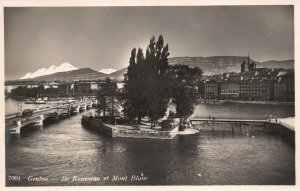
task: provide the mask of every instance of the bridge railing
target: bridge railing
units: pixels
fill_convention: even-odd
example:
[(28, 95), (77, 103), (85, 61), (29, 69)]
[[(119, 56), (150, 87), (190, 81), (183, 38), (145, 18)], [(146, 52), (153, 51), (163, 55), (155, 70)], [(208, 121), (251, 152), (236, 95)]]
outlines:
[(41, 119), (41, 116), (37, 115), (39, 116), (28, 117), (24, 118), (19, 118), (12, 121), (11, 120), (9, 124), (5, 124), (8, 125), (10, 124), (11, 125), (16, 125), (18, 120), (19, 121), (22, 123), (22, 124), (30, 122), (36, 121)]
[(18, 111), (17, 113), (13, 113), (11, 114), (5, 115), (5, 119), (16, 117), (19, 113)]
[[(35, 114), (44, 113), (46, 111), (54, 109), (58, 109), (67, 107), (69, 105), (73, 105), (80, 104), (78, 105), (82, 106), (86, 104), (90, 103), (90, 101), (78, 101), (74, 102), (71, 102), (59, 104), (58, 103), (51, 105), (43, 107), (37, 108), (39, 109), (34, 109), (33, 113)], [(10, 119), (18, 117), (21, 117), (21, 112), (16, 112), (18, 113), (14, 113), (6, 115), (5, 114), (5, 119)]]

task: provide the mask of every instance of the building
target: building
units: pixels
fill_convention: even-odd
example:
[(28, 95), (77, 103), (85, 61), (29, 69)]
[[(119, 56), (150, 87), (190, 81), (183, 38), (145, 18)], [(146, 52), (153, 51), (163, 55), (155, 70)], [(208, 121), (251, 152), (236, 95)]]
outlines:
[(239, 95), (239, 82), (237, 81), (225, 81), (220, 83), (220, 98), (223, 99), (238, 99)]
[(214, 81), (208, 81), (204, 83), (205, 95), (205, 99), (217, 99), (219, 98), (220, 90), (220, 86), (218, 82)]
[(199, 84), (198, 85), (198, 90), (199, 98), (203, 99), (204, 97), (205, 99), (205, 83), (201, 80)]
[(256, 101), (269, 101), (273, 100), (274, 94), (274, 85), (273, 81), (269, 80), (244, 80), (246, 81), (241, 81), (239, 84), (239, 99), (243, 100)]
[(223, 99), (257, 101), (287, 101), (294, 102), (295, 98), (295, 88), (294, 69), (272, 68), (256, 68), (256, 64), (252, 61), (252, 63), (248, 54), (248, 58), (241, 65), (241, 73), (237, 73), (231, 72), (220, 75), (205, 76), (203, 79), (204, 83), (204, 87), (198, 89), (203, 90), (198, 93), (200, 94), (204, 91), (204, 96), (199, 96), (208, 99)]
[(274, 84), (274, 100), (277, 101), (285, 101), (287, 97), (287, 84), (281, 81), (276, 81)]
[(293, 102), (295, 98), (295, 94), (294, 79), (294, 73), (292, 72), (286, 73), (288, 72), (283, 73), (281, 72), (279, 73), (278, 74), (278, 79), (275, 81), (274, 86), (274, 100), (277, 101), (291, 101)]
[(72, 91), (74, 94), (83, 95), (96, 95), (96, 94), (98, 90), (99, 87), (100, 89), (100, 84), (96, 83), (98, 82), (90, 81), (78, 81), (74, 83), (74, 87), (72, 88), (71, 86)]
[(252, 61), (251, 63), (250, 60), (249, 53), (248, 56), (247, 61), (243, 61), (243, 63), (241, 65), (241, 73), (247, 72), (249, 71), (251, 72), (256, 70), (256, 64)]

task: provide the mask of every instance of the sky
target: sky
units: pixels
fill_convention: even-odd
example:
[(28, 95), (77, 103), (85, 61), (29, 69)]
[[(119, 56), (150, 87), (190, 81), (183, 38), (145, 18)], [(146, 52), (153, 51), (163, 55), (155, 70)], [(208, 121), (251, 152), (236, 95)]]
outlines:
[(193, 56), (247, 56), (248, 52), (253, 60), (260, 61), (294, 59), (294, 6), (196, 6), (192, 7), (184, 6), (167, 7), (43, 7), (4, 7), (4, 24), (5, 80), (18, 79), (28, 72), (33, 72), (40, 68), (46, 68), (52, 65), (59, 65), (65, 62), (69, 63), (79, 68), (90, 68), (98, 71), (104, 68), (112, 68), (117, 70), (128, 66), (131, 49), (135, 47), (146, 48), (152, 35), (156, 36), (163, 35), (165, 43), (169, 44), (170, 57)]

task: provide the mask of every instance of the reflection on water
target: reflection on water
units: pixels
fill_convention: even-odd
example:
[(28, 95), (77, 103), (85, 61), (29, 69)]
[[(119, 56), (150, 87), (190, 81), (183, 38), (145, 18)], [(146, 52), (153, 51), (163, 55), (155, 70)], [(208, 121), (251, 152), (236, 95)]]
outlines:
[(195, 112), (194, 117), (201, 116), (209, 116), (209, 115), (217, 117), (234, 118), (247, 118), (260, 119), (265, 118), (265, 115), (272, 115), (276, 117), (280, 118), (295, 116), (295, 112), (294, 105), (274, 105), (252, 104), (240, 104), (230, 103), (226, 103), (221, 105), (203, 104), (199, 104), (195, 109)]
[[(171, 140), (136, 139), (118, 138), (114, 139), (94, 132), (82, 127), (80, 123), (81, 115), (77, 115), (55, 123), (47, 125), (40, 129), (24, 132), (19, 136), (11, 136), (6, 132), (6, 176), (15, 175), (21, 176), (23, 181), (19, 182), (7, 181), (7, 186), (16, 185), (110, 185), (146, 184), (153, 185), (206, 185), (275, 184), (295, 184), (295, 150), (279, 137), (275, 135), (265, 134), (257, 135), (253, 138), (245, 136), (209, 136), (197, 135), (177, 137)], [(142, 175), (148, 177), (147, 181), (135, 181), (61, 182), (62, 176), (95, 177), (100, 177), (117, 175), (122, 176)], [(46, 182), (31, 182), (25, 181), (28, 176), (45, 176), (50, 179)]]

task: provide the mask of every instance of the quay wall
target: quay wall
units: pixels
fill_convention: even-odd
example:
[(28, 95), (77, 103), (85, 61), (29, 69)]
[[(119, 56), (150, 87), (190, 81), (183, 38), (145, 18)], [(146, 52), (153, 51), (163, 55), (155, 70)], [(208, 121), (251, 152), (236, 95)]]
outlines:
[(103, 125), (103, 123), (100, 119), (87, 117), (84, 116), (81, 121), (82, 125), (96, 131), (107, 135), (113, 137), (113, 128)]
[[(120, 129), (116, 129), (118, 128), (113, 129), (112, 137), (121, 137), (140, 138), (144, 138), (163, 139), (170, 139), (174, 138), (177, 134), (178, 130), (178, 127), (177, 127), (172, 130), (168, 131), (150, 130), (134, 130)], [(105, 124), (102, 126), (106, 126)]]
[(82, 123), (84, 126), (89, 128), (112, 137), (117, 137), (138, 138), (142, 138), (163, 139), (170, 139), (174, 138), (177, 134), (178, 130), (178, 127), (175, 128), (169, 131), (152, 130), (142, 129), (144, 130), (132, 129), (127, 129), (121, 128), (117, 126), (102, 123), (100, 119), (85, 117), (82, 118)]

